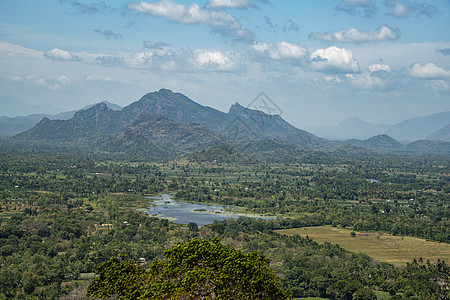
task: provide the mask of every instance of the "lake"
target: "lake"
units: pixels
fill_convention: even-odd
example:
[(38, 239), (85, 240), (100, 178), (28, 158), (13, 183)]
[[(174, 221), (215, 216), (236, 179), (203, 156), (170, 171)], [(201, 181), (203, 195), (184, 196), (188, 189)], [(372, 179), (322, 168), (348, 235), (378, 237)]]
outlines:
[(171, 195), (160, 195), (156, 197), (148, 197), (152, 202), (153, 206), (143, 210), (148, 215), (167, 219), (178, 224), (187, 224), (191, 222), (195, 223), (199, 226), (213, 223), (216, 220), (220, 221), (243, 216), (265, 219), (265, 220), (274, 219), (276, 217), (265, 217), (252, 214), (235, 213), (226, 210), (224, 206), (217, 205), (201, 204), (173, 200)]

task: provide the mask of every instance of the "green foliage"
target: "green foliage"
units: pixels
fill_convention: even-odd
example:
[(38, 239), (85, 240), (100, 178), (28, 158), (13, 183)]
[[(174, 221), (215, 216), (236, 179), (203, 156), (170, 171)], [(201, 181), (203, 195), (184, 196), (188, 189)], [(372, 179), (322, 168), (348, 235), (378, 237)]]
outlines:
[[(141, 257), (149, 261), (157, 260), (142, 282), (134, 282), (133, 291), (140, 291), (144, 284), (161, 281), (178, 273), (167, 273), (170, 258), (162, 261), (164, 249), (179, 242), (187, 243), (191, 237), (220, 238), (224, 244), (242, 250), (243, 254), (257, 251), (269, 259), (273, 270), (283, 276), (285, 285), (295, 297), (339, 297), (339, 287), (346, 291), (345, 297), (357, 297), (364, 288), (419, 299), (449, 299), (449, 267), (445, 262), (429, 263), (419, 259), (403, 268), (376, 262), (364, 255), (350, 253), (336, 245), (320, 245), (308, 238), (280, 236), (274, 233), (274, 229), (331, 224), (359, 231), (374, 230), (421, 237), (444, 242), (450, 242), (448, 157), (379, 156), (375, 155), (348, 156), (301, 151), (293, 153), (286, 147), (280, 163), (256, 163), (253, 157), (240, 166), (232, 149), (212, 149), (193, 163), (185, 159), (161, 163), (150, 161), (149, 157), (142, 161), (118, 160), (116, 156), (97, 152), (87, 153), (63, 147), (51, 150), (44, 148), (16, 148), (9, 150), (0, 142), (0, 292), (0, 299), (56, 299), (74, 290), (81, 292), (87, 284), (87, 273), (92, 272), (94, 266), (122, 253), (135, 263)], [(149, 205), (144, 196), (168, 190), (175, 191), (180, 198), (193, 201), (221, 203), (258, 213), (276, 214), (280, 219), (269, 221), (242, 218), (195, 228), (194, 224), (183, 226), (148, 216), (134, 209)], [(195, 284), (218, 270), (211, 268), (192, 273), (181, 265), (178, 270), (186, 280), (180, 283), (172, 279), (170, 287), (176, 284), (186, 290), (204, 292)], [(134, 264), (120, 258), (110, 266), (116, 273), (123, 267), (133, 273)], [(211, 159), (223, 150), (224, 160), (212, 163)], [(267, 157), (277, 157), (271, 145), (267, 144)], [(119, 288), (129, 283), (115, 280)], [(368, 178), (377, 179), (377, 183), (368, 182)]]
[(223, 245), (217, 238), (212, 241), (194, 239), (184, 244), (180, 243), (164, 252), (167, 261), (154, 260), (146, 272), (129, 261), (124, 261), (114, 258), (97, 267), (95, 272), (100, 276), (90, 283), (87, 295), (95, 297), (103, 297), (118, 296), (124, 299), (290, 299), (290, 292), (282, 288), (279, 280), (268, 266), (268, 259), (256, 252), (245, 253)]
[(355, 300), (377, 300), (377, 296), (375, 294), (371, 289), (365, 288), (360, 288), (353, 294), (352, 299)]
[(110, 260), (106, 261), (101, 264), (96, 266), (94, 272), (99, 276), (90, 283), (86, 293), (95, 298), (101, 298), (113, 296), (123, 297), (131, 299), (136, 299), (139, 295), (139, 290), (137, 287), (141, 280), (144, 270), (130, 260), (125, 260), (124, 257), (118, 258), (113, 256)]

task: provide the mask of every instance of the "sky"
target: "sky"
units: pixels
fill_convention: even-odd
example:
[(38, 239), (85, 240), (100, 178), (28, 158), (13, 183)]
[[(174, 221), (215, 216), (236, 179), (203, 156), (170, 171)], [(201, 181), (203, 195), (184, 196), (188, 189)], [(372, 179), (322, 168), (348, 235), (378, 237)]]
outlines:
[(67, 111), (105, 100), (124, 106), (138, 100), (147, 93), (166, 88), (182, 93), (197, 102), (227, 112), (230, 106), (237, 102), (244, 106), (250, 105), (263, 92), (278, 109), (277, 113), (296, 127), (304, 129), (321, 125), (335, 125), (352, 116), (377, 124), (393, 124), (409, 118), (450, 110), (450, 0), (423, 1), (407, 0), (295, 0), (209, 0), (201, 1), (187, 0), (133, 1), (9, 0), (0, 2), (0, 97), (12, 97), (34, 105), (46, 103)]

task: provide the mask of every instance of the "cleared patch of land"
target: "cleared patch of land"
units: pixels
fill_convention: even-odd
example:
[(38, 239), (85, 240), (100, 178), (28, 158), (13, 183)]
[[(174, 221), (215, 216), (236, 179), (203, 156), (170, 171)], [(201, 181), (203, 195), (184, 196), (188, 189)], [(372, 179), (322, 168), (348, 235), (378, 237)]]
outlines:
[(320, 243), (329, 242), (333, 244), (337, 244), (347, 250), (358, 253), (364, 253), (377, 260), (390, 263), (403, 265), (407, 262), (411, 262), (414, 258), (418, 259), (421, 257), (425, 263), (427, 259), (434, 263), (438, 259), (445, 260), (446, 262), (450, 261), (450, 244), (439, 243), (417, 238), (394, 236), (387, 234), (356, 232), (356, 236), (352, 237), (351, 230), (326, 226), (318, 226), (316, 227), (309, 227), (279, 230), (276, 231), (281, 234), (292, 235), (297, 234), (304, 237), (307, 236)]

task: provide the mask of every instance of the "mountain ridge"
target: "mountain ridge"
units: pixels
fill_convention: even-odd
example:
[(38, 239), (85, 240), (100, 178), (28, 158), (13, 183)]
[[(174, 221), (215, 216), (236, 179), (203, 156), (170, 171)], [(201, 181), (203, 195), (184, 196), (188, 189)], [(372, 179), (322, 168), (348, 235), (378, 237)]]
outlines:
[(356, 117), (348, 118), (341, 122), (335, 126), (320, 126), (308, 127), (307, 129), (319, 136), (324, 138), (341, 140), (354, 139), (363, 140), (376, 135), (387, 134), (397, 140), (407, 142), (419, 140), (436, 139), (445, 141), (445, 138), (440, 138), (440, 135), (430, 136), (450, 123), (450, 111), (445, 111), (424, 116), (417, 117), (404, 120), (392, 125), (382, 124), (375, 124), (364, 121)]
[[(278, 115), (271, 115), (259, 110), (250, 109), (237, 103), (233, 104), (227, 113), (197, 103), (181, 93), (175, 93), (164, 88), (158, 91), (149, 93), (119, 111), (111, 110), (106, 103), (98, 103), (87, 109), (78, 111), (68, 120), (51, 120), (45, 117), (33, 128), (16, 136), (16, 140), (67, 144), (78, 143), (84, 147), (91, 147), (104, 151), (112, 151), (124, 153), (129, 152), (152, 156), (179, 155), (189, 152), (202, 151), (208, 147), (228, 145), (248, 156), (252, 154), (249, 148), (260, 152), (262, 156), (278, 155), (289, 158), (289, 151), (299, 154), (301, 150), (314, 150), (363, 153), (363, 149), (386, 152), (432, 151), (433, 145), (438, 148), (440, 153), (446, 153), (446, 144), (436, 142), (424, 141), (410, 146), (402, 144), (387, 134), (380, 134), (364, 140), (349, 140), (331, 142), (341, 148), (333, 150), (330, 142), (320, 138), (311, 133), (293, 126)], [(227, 151), (211, 148), (220, 151), (226, 156)], [(340, 146), (349, 143), (352, 147)], [(204, 156), (211, 155), (204, 151)]]
[[(9, 116), (0, 116), (0, 136), (12, 136), (26, 131), (32, 128), (39, 123), (42, 118), (45, 117), (51, 120), (67, 120), (73, 117), (75, 113), (81, 110), (85, 110), (90, 108), (98, 104), (99, 103), (94, 104), (88, 105), (79, 110), (74, 110), (60, 113), (52, 115), (53, 114), (33, 114), (25, 116), (7, 117)], [(122, 109), (122, 107), (116, 104), (106, 101), (100, 102), (101, 103), (105, 103), (108, 107), (115, 111)]]

